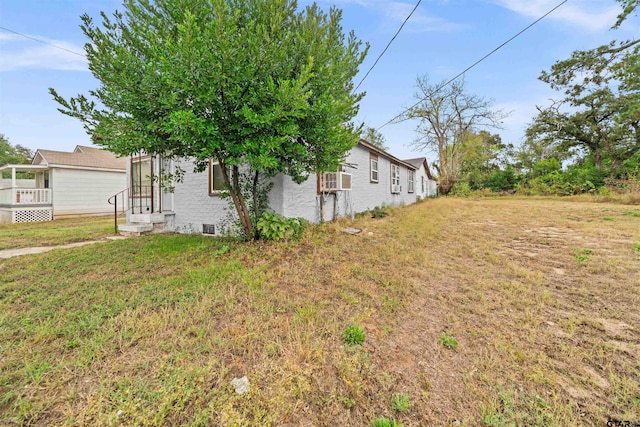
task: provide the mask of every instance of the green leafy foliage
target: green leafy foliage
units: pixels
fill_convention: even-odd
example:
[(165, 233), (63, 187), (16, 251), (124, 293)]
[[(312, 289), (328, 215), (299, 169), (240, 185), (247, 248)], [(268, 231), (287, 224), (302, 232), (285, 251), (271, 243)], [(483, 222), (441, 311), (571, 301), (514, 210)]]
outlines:
[(375, 128), (370, 126), (365, 126), (361, 134), (361, 138), (373, 145), (385, 151), (389, 150), (385, 136), (379, 131)]
[(371, 424), (371, 427), (403, 427), (403, 424), (398, 423), (394, 420), (385, 418), (378, 418), (374, 420), (373, 420)]
[(409, 395), (406, 393), (401, 394), (399, 393), (394, 394), (391, 402), (393, 409), (399, 412), (407, 412), (410, 407)]
[(355, 345), (361, 345), (364, 341), (366, 337), (364, 330), (362, 327), (356, 324), (352, 324), (345, 328), (342, 335), (342, 338), (345, 343)]
[(471, 196), (472, 192), (471, 186), (465, 181), (458, 181), (452, 188), (450, 192), (450, 195), (460, 197), (467, 197)]
[(576, 253), (575, 258), (579, 265), (580, 264), (584, 264), (590, 259), (590, 255), (594, 252), (590, 249), (580, 249), (582, 250), (577, 250)]
[(376, 206), (370, 211), (372, 219), (373, 218), (383, 218), (389, 215), (390, 211), (390, 209), (386, 207), (382, 207)]
[(0, 134), (0, 166), (8, 164), (26, 164), (30, 163), (34, 153), (29, 149), (18, 144), (14, 146), (10, 144), (9, 140), (2, 134)]
[(88, 15), (82, 16), (82, 30), (88, 39), (85, 48), (90, 70), (101, 85), (88, 96), (82, 94), (70, 99), (63, 98), (54, 89), (50, 91), (63, 113), (81, 120), (95, 143), (121, 155), (143, 152), (171, 158), (192, 158), (197, 171), (203, 171), (211, 157), (220, 163), (224, 181), (246, 236), (253, 236), (254, 225), (237, 177), (240, 166), (271, 175), (283, 173), (302, 183), (313, 172), (335, 169), (345, 153), (355, 145), (360, 130), (353, 123), (363, 93), (353, 93), (353, 79), (368, 50), (352, 33), (344, 34), (341, 25), (341, 11), (334, 7), (326, 14), (315, 4), (298, 11), (294, 0), (155, 0), (126, 0), (123, 13), (101, 14), (101, 25), (96, 25)]
[(272, 240), (276, 241), (289, 239), (296, 240), (300, 238), (308, 222), (302, 218), (288, 218), (274, 212), (265, 212), (260, 218), (257, 223), (257, 229), (260, 237), (267, 240)]
[(442, 333), (439, 339), (440, 343), (445, 347), (453, 350), (457, 350), (458, 346), (458, 342), (456, 338), (446, 332), (442, 332)]
[(503, 170), (497, 170), (487, 177), (484, 183), (485, 187), (490, 189), (495, 192), (507, 191), (515, 189), (518, 182), (518, 178), (515, 173), (514, 169), (509, 165)]
[[(590, 159), (597, 170), (606, 169), (612, 174), (628, 159), (640, 150), (640, 77), (638, 77), (640, 48), (640, 40), (614, 41), (593, 49), (573, 52), (569, 58), (556, 62), (549, 71), (543, 71), (539, 78), (560, 93), (560, 98), (555, 100), (547, 107), (538, 107), (538, 112), (527, 132), (527, 138), (554, 151), (566, 153), (567, 158), (575, 157), (579, 163), (586, 158)], [(637, 1), (629, 2), (622, 0), (624, 11), (619, 17), (618, 26), (637, 5)], [(570, 182), (580, 186), (580, 176)], [(594, 187), (599, 187), (598, 183), (590, 180)]]

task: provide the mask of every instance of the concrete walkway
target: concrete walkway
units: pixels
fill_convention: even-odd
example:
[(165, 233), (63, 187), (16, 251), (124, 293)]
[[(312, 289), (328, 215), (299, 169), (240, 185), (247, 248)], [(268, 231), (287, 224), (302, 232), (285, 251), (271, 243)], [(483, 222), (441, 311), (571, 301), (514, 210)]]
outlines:
[(58, 249), (63, 249), (83, 246), (100, 242), (104, 242), (106, 240), (119, 240), (129, 238), (124, 236), (109, 236), (102, 240), (86, 241), (67, 244), (54, 246), (34, 247), (20, 248), (16, 249), (0, 250), (0, 259), (6, 259), (18, 256), (43, 253)]

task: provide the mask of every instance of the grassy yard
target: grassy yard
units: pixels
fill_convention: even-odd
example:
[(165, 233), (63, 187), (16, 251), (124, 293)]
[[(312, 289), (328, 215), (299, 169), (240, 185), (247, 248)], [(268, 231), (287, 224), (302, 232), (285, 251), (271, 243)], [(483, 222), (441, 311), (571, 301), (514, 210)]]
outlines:
[[(610, 419), (640, 422), (640, 207), (555, 200), (499, 199), (468, 200), (443, 198), (400, 209), (383, 219), (359, 218), (354, 225), (364, 231), (356, 237), (339, 232), (348, 222), (310, 228), (298, 243), (243, 243), (199, 236), (159, 235), (116, 241), (0, 261), (0, 425), (291, 426), (367, 426), (379, 418), (394, 419), (406, 427), (430, 425), (528, 425), (550, 426), (603, 425)], [(251, 389), (244, 396), (234, 393), (233, 378), (248, 377)]]
[(89, 240), (97, 240), (114, 234), (114, 221), (113, 216), (80, 216), (82, 217), (65, 218), (47, 222), (35, 223), (5, 224), (0, 224), (0, 250), (12, 249), (41, 246), (53, 246)]

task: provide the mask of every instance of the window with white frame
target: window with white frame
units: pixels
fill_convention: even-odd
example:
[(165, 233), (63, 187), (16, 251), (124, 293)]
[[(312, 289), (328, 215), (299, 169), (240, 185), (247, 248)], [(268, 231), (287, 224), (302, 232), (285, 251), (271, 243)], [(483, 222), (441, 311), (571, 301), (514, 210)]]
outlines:
[(421, 193), (425, 193), (425, 178), (423, 175), (421, 178)]
[(324, 188), (327, 189), (337, 189), (338, 187), (338, 177), (339, 173), (324, 173), (323, 176), (324, 184)]
[(377, 183), (379, 180), (379, 171), (378, 156), (372, 153), (371, 152), (370, 159), (370, 181), (373, 183)]
[(391, 192), (394, 193), (398, 193), (401, 191), (400, 188), (400, 169), (399, 165), (393, 164), (391, 164), (391, 185), (392, 183)]
[(218, 161), (210, 160), (209, 169), (209, 195), (218, 195), (225, 190), (225, 186), (221, 168)]
[(414, 192), (415, 182), (415, 171), (411, 170), (408, 170), (408, 190), (406, 190), (410, 193), (412, 193)]

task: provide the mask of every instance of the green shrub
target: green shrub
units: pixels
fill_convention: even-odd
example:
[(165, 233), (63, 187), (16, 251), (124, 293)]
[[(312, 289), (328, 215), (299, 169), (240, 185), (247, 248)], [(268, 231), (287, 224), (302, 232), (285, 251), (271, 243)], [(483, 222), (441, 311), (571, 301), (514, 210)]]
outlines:
[(518, 179), (512, 167), (508, 165), (505, 170), (495, 170), (492, 174), (488, 176), (484, 183), (484, 186), (491, 189), (492, 191), (497, 192), (512, 190), (515, 188), (518, 181)]
[(439, 340), (441, 344), (447, 348), (454, 349), (452, 350), (457, 350), (458, 345), (458, 341), (452, 336), (446, 333), (447, 332), (442, 332), (442, 333)]
[(397, 393), (395, 393), (392, 399), (392, 408), (400, 412), (407, 412), (410, 406), (409, 397), (407, 393), (402, 394)]
[(555, 158), (552, 158), (539, 161), (533, 166), (533, 176), (536, 177), (552, 174), (555, 172), (560, 172), (562, 166), (559, 160)]
[(450, 193), (449, 194), (453, 196), (463, 197), (467, 197), (471, 196), (472, 192), (472, 190), (470, 186), (467, 182), (463, 181), (458, 181), (453, 187)]
[(390, 212), (389, 213), (389, 208), (376, 206), (370, 211), (372, 219), (373, 218), (383, 218), (387, 216)]
[(605, 186), (598, 188), (598, 194), (601, 196), (608, 197), (606, 196), (611, 196), (611, 190), (607, 187), (603, 187)]
[(265, 212), (260, 218), (257, 223), (257, 227), (260, 237), (267, 240), (271, 240), (298, 239), (302, 234), (307, 224), (307, 221), (301, 218), (288, 218), (274, 212)]
[(371, 424), (372, 427), (403, 427), (403, 424), (399, 424), (394, 420), (390, 420), (386, 418), (378, 418), (374, 420), (373, 420)]
[(365, 339), (365, 333), (363, 328), (358, 325), (354, 324), (347, 327), (343, 332), (342, 337), (344, 342), (350, 344), (359, 345), (363, 343)]

